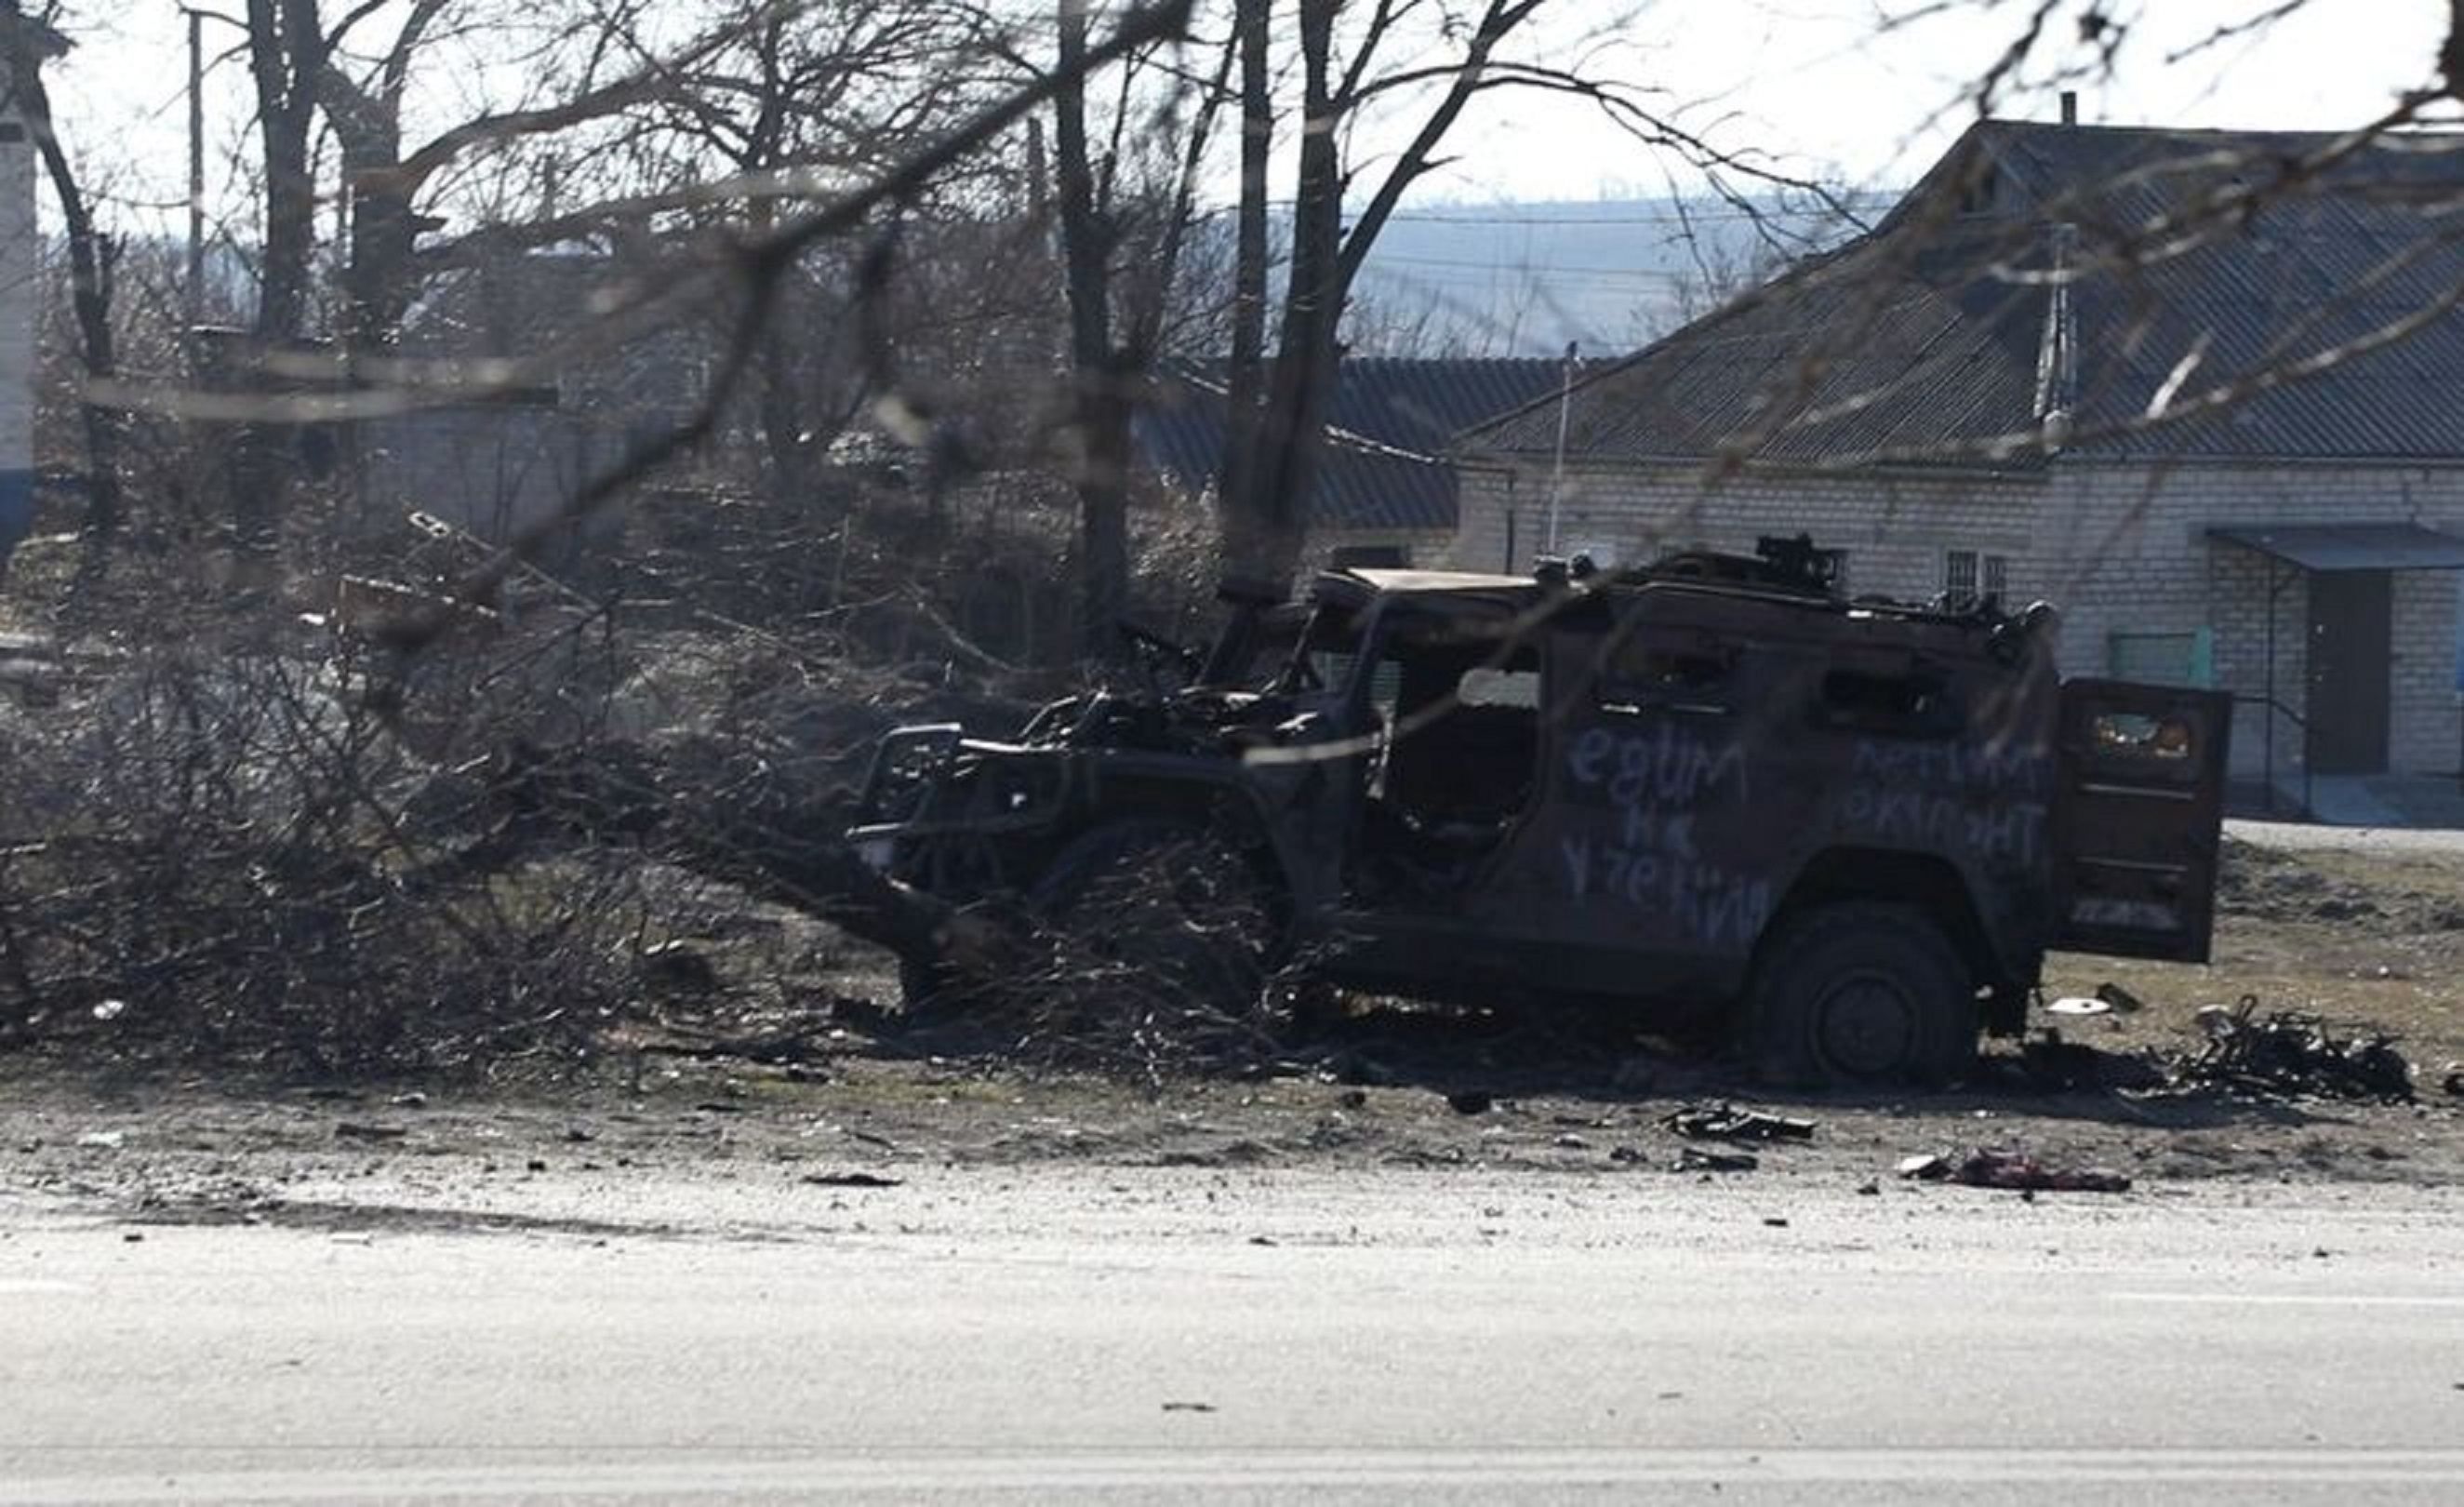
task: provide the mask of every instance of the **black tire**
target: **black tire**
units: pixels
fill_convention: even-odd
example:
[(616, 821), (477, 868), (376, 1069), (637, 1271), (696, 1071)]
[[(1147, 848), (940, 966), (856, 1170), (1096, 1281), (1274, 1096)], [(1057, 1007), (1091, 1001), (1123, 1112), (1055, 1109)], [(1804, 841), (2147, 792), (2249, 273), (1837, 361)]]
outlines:
[(1933, 920), (1913, 906), (1858, 901), (1821, 905), (1787, 920), (1758, 950), (1747, 993), (1745, 1016), (1747, 1054), (1757, 1078), (1787, 1087), (1940, 1086), (1960, 1079), (1975, 1058), (1979, 1022), (1974, 981), (1967, 964)]

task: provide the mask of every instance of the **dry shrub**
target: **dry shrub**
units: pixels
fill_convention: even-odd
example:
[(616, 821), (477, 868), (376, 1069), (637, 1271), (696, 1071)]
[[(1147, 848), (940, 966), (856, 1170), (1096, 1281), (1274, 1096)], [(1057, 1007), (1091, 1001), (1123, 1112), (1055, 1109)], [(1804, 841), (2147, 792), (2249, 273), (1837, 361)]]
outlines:
[(1155, 1083), (1171, 1078), (1244, 1073), (1274, 1059), (1284, 1048), (1298, 972), (1275, 953), (1283, 918), (1252, 857), (1212, 834), (1176, 824), (1127, 822), (1095, 831), (1060, 856), (1029, 900), (1022, 956), (995, 981), (957, 986), (937, 1003), (943, 1010), (996, 1037), (1004, 1055), (1034, 1064), (1093, 1071)]
[(627, 871), (573, 865), (466, 868), (453, 862), (486, 826), (476, 787), (411, 753), (362, 695), (367, 679), (335, 639), (244, 650), (142, 649), (60, 708), (14, 720), (7, 751), (16, 779), (0, 804), (10, 844), (0, 877), (0, 968), (16, 1034), (49, 1038), (97, 1033), (135, 1053), (339, 1073), (463, 1067), (526, 1053), (577, 1053), (626, 995), (627, 942), (642, 927)]

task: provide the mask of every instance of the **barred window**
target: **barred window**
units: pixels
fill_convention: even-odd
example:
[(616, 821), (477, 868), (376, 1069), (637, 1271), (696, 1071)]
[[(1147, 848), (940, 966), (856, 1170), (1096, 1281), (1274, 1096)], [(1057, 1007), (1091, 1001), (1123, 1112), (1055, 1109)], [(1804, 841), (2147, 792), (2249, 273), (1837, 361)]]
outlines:
[(2000, 597), (2007, 594), (2009, 587), (2009, 561), (2007, 556), (1971, 550), (1955, 549), (1946, 551), (1944, 558), (1943, 590), (1953, 599), (1967, 599), (1984, 596)]

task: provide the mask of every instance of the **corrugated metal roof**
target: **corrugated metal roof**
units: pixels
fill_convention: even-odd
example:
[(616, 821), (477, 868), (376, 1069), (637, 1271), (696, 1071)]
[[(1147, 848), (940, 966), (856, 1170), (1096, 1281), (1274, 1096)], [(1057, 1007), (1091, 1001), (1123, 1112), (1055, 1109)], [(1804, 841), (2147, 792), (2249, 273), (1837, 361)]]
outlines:
[[(1398, 360), (1367, 358), (1343, 362), (1309, 514), (1316, 526), (1348, 530), (1452, 528), (1457, 519), (1457, 474), (1441, 453), (1450, 436), (1467, 426), (1521, 404), (1562, 382), (1563, 363), (1546, 360)], [(1134, 422), (1133, 434), (1146, 460), (1169, 485), (1195, 495), (1211, 487), (1221, 470), (1225, 435), (1220, 362), (1167, 377)]]
[(1329, 422), (1334, 427), (1383, 444), (1434, 455), (1441, 453), (1455, 434), (1557, 388), (1564, 379), (1565, 363), (1554, 359), (1413, 359), (1363, 357), (1344, 360)]
[[(2338, 140), (2322, 134), (2159, 131), (1982, 122), (1874, 233), (1749, 296), (1578, 387), (1568, 421), (1569, 454), (1600, 459), (1696, 458), (1732, 452), (1770, 463), (1870, 459), (2019, 462), (2035, 451), (1994, 453), (1992, 441), (2038, 432), (2039, 365), (2052, 311), (2057, 217), (2077, 236), (2067, 299), (2078, 355), (2069, 406), (2079, 456), (2464, 458), (2464, 314), (2424, 314), (2464, 298), (2464, 136), (2448, 133), (2394, 137), (2324, 172), (2302, 168)], [(1555, 406), (1543, 402), (1466, 437), (1472, 447), (1539, 453), (1555, 443)], [(2147, 231), (2249, 190), (2258, 205), (2197, 246), (2150, 245)], [(2263, 378), (2261, 389), (2217, 413), (2123, 433), (2170, 382), (2176, 410)], [(2307, 365), (2411, 318), (2423, 324), (2401, 341), (2308, 376)], [(1941, 197), (1975, 181), (1979, 162), (1994, 168), (1991, 208), (1954, 213)]]
[(2251, 548), (2312, 572), (2385, 569), (2464, 569), (2464, 540), (2409, 522), (2329, 523), (2216, 526), (2208, 529), (2209, 537)]

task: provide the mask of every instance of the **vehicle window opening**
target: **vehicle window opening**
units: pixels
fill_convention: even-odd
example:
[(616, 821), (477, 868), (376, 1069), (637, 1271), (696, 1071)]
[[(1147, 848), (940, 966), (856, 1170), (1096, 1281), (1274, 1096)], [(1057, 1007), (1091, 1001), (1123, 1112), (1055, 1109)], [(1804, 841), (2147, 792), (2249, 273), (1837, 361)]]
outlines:
[(1962, 718), (1941, 676), (1925, 673), (1881, 673), (1836, 668), (1823, 675), (1819, 713), (1831, 723), (1868, 731), (1925, 736), (1944, 736), (1956, 732)]
[(1532, 797), (1539, 756), (1540, 656), (1535, 645), (1510, 649), (1493, 641), (1432, 645), (1398, 641), (1376, 668), (1373, 680), (1391, 677), (1393, 700), (1385, 704), (1389, 739), (1371, 800), (1368, 846), (1411, 873), (1419, 888), (1436, 888), (1468, 880), (1468, 861), (1494, 850)]
[(1359, 622), (1355, 612), (1329, 606), (1313, 610), (1291, 642), (1285, 646), (1281, 667), (1263, 689), (1290, 693), (1333, 689), (1349, 682), (1359, 647)]
[(1628, 640), (1615, 648), (1598, 680), (1598, 699), (1603, 705), (1639, 707), (1645, 705), (1678, 706), (1705, 710), (1727, 710), (1728, 686), (1737, 663), (1734, 652), (1722, 646), (1672, 645), (1664, 641)]

